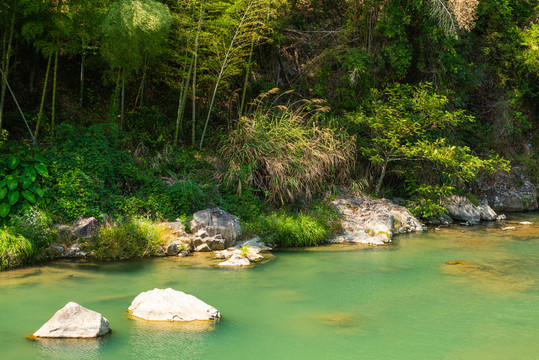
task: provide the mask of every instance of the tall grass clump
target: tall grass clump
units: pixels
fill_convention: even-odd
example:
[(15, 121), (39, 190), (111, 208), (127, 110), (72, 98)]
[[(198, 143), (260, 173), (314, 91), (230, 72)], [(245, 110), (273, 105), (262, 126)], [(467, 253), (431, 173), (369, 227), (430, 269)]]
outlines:
[(14, 233), (8, 228), (0, 229), (0, 270), (2, 270), (22, 265), (33, 259), (36, 253), (36, 249), (30, 240), (19, 234)]
[(277, 212), (261, 215), (253, 221), (246, 224), (246, 232), (261, 236), (265, 241), (276, 244), (283, 247), (304, 246), (316, 246), (325, 242), (334, 235), (340, 232), (342, 228), (339, 220), (339, 216), (335, 209), (328, 203), (319, 203), (309, 209), (300, 211), (285, 210), (283, 207)]
[(321, 100), (304, 100), (285, 106), (275, 104), (279, 97), (268, 105), (267, 98), (279, 90), (273, 89), (255, 99), (248, 114), (240, 119), (237, 124), (222, 141), (221, 156), (231, 163), (226, 179), (227, 184), (239, 187), (244, 180), (249, 186), (263, 191), (271, 201), (293, 202), (300, 198), (310, 199), (315, 194), (323, 191), (325, 185), (333, 183), (344, 183), (348, 181), (355, 157), (355, 140), (344, 131), (324, 126), (317, 122), (317, 114), (328, 111)]
[(145, 219), (135, 218), (126, 220), (115, 226), (105, 226), (101, 228), (91, 249), (97, 259), (123, 259), (141, 257), (156, 255), (159, 248), (168, 242), (171, 235), (170, 230), (163, 225)]
[(0, 230), (0, 270), (11, 268), (34, 262), (46, 256), (46, 252), (42, 251), (54, 240), (56, 234), (52, 228), (52, 223), (49, 217), (41, 211), (34, 209), (30, 209), (25, 214), (18, 216), (13, 216), (10, 222), (10, 226)]

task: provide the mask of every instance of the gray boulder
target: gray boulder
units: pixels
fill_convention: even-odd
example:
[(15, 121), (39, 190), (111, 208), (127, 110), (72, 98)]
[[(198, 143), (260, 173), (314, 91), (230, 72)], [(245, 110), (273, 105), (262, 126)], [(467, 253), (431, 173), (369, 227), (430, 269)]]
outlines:
[(206, 320), (212, 320), (220, 318), (221, 316), (218, 310), (193, 296), (170, 288), (164, 289), (155, 289), (141, 293), (134, 299), (128, 310), (132, 313), (133, 316), (147, 320), (156, 321), (183, 321)]
[(509, 173), (498, 173), (491, 175), (482, 177), (478, 182), (480, 191), (484, 197), (488, 200), (488, 204), (496, 211), (531, 211), (539, 208), (537, 197), (537, 189), (525, 175), (523, 169), (515, 166)]
[(212, 250), (209, 246), (209, 245), (205, 243), (203, 244), (198, 245), (195, 249), (196, 252), (211, 252)]
[(109, 321), (98, 313), (73, 302), (70, 302), (54, 314), (54, 316), (38, 330), (32, 335), (37, 338), (93, 338), (105, 335), (110, 332)]
[(379, 245), (390, 242), (392, 238), (395, 234), (399, 234), (418, 231), (422, 231), (423, 227), (419, 221), (403, 206), (397, 205), (388, 200), (374, 200), (368, 197), (344, 195), (331, 202), (342, 216), (343, 233), (330, 241), (334, 243), (347, 242), (355, 242)]
[(451, 195), (446, 199), (445, 206), (448, 211), (450, 216), (454, 219), (466, 222), (469, 224), (477, 224), (481, 219), (481, 211), (472, 203), (465, 197), (460, 195)]
[[(201, 229), (197, 231), (193, 240), (193, 245), (195, 249), (196, 249), (202, 245), (206, 245), (212, 250), (222, 250), (226, 248), (228, 243), (222, 236), (221, 234), (218, 234), (211, 236), (207, 233), (206, 229)], [(198, 251), (200, 250), (195, 250)]]
[(486, 203), (483, 203), (483, 204), (477, 207), (480, 212), (480, 216), (481, 220), (492, 221), (497, 220), (498, 216), (494, 210)]
[(72, 229), (72, 233), (77, 237), (79, 237), (88, 240), (92, 239), (92, 237), (96, 235), (99, 230), (99, 222), (93, 217), (85, 218), (81, 219), (75, 223)]
[(211, 209), (208, 209), (197, 212), (193, 215), (193, 219), (190, 223), (191, 229), (193, 233), (197, 233), (200, 230), (205, 230), (209, 237), (213, 237), (219, 234), (224, 240), (224, 245), (223, 249), (232, 246), (237, 239), (241, 236), (242, 232), (240, 222), (236, 216), (229, 214), (229, 213), (218, 208)]

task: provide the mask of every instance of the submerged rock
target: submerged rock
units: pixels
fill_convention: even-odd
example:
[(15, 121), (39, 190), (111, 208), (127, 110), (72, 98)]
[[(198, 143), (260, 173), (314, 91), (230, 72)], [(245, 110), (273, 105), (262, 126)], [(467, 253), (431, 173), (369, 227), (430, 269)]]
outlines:
[(332, 240), (333, 243), (348, 242), (354, 242), (380, 245), (391, 241), (393, 235), (424, 230), (423, 226), (405, 207), (395, 204), (388, 200), (374, 200), (368, 197), (342, 196), (332, 202), (339, 212), (343, 217), (342, 222), (344, 232)]
[(218, 310), (193, 296), (170, 288), (164, 289), (156, 289), (141, 293), (134, 299), (128, 310), (133, 316), (147, 320), (156, 321), (183, 321), (206, 320), (212, 320), (220, 318), (221, 316)]
[(70, 302), (54, 314), (54, 316), (37, 331), (32, 336), (39, 338), (93, 338), (105, 335), (110, 332), (109, 321), (97, 312), (90, 310), (74, 302)]

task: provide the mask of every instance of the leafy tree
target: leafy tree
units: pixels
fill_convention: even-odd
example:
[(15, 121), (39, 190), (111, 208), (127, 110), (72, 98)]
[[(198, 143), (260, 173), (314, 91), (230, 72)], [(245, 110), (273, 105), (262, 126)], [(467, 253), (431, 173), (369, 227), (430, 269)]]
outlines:
[(377, 168), (379, 174), (374, 193), (379, 194), (386, 174), (390, 171), (392, 164), (401, 162), (427, 162), (439, 165), (440, 175), (444, 174), (452, 182), (456, 184), (472, 180), (479, 169), (488, 169), (504, 163), (496, 159), (488, 160), (482, 160), (471, 154), (469, 147), (453, 145), (447, 137), (459, 124), (473, 121), (473, 117), (465, 114), (463, 110), (447, 111), (448, 100), (445, 96), (436, 94), (429, 83), (423, 83), (416, 86), (395, 84), (380, 92), (375, 91), (373, 95), (374, 100), (371, 108), (367, 111), (353, 115), (353, 120), (362, 130), (362, 143), (359, 149), (360, 154), (368, 158), (371, 163)]
[(118, 69), (122, 81), (121, 104), (121, 122), (123, 126), (124, 114), (125, 82), (127, 77), (143, 68), (142, 87), (144, 83), (148, 63), (153, 60), (163, 52), (163, 45), (172, 21), (168, 8), (163, 4), (153, 0), (120, 0), (112, 5), (102, 24), (103, 37), (102, 44), (102, 50), (103, 54), (113, 69)]

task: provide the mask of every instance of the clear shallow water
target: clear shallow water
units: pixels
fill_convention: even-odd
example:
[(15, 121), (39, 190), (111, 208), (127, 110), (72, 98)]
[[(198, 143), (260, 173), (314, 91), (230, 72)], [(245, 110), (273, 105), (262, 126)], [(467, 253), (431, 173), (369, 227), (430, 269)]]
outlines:
[[(251, 268), (225, 269), (208, 266), (217, 263), (201, 254), (187, 258), (167, 258), (105, 263), (59, 261), (41, 266), (0, 273), (0, 359), (360, 359), (539, 359), (539, 214), (513, 214), (504, 225), (492, 224), (473, 227), (452, 227), (424, 233), (398, 237), (393, 245), (375, 248), (337, 245), (318, 248), (276, 252), (275, 259)], [(194, 295), (219, 309), (223, 316), (222, 320), (212, 325), (204, 323), (186, 325), (161, 323), (155, 324), (129, 318), (125, 311), (137, 293), (155, 288), (171, 287)], [(113, 333), (99, 340), (77, 341), (31, 341), (26, 339), (70, 300), (101, 313), (109, 319)], [(531, 221), (533, 225), (520, 225), (519, 221)], [(502, 226), (514, 226), (515, 230), (502, 230)], [(455, 260), (461, 261), (453, 266), (445, 263)]]

